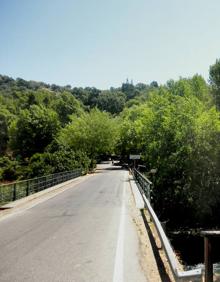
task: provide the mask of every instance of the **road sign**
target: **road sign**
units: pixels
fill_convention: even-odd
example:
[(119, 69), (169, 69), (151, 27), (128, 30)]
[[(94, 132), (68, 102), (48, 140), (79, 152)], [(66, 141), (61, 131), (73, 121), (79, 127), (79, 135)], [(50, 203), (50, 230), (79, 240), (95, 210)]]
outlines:
[(141, 156), (139, 154), (133, 155), (132, 154), (128, 157), (132, 160), (136, 160), (140, 159)]

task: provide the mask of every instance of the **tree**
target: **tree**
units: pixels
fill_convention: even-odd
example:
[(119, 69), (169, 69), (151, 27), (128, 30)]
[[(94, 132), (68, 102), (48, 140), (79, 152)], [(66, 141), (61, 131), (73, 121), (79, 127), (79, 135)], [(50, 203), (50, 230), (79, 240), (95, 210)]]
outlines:
[(75, 114), (79, 114), (83, 111), (80, 103), (73, 95), (68, 92), (63, 92), (55, 99), (54, 99), (52, 107), (55, 109), (58, 114), (62, 125), (64, 126), (66, 124), (71, 121), (70, 116), (70, 115)]
[(135, 106), (124, 110), (121, 116), (121, 137), (119, 142), (122, 154), (128, 154), (134, 152), (141, 152), (142, 160), (146, 166), (148, 171), (156, 167), (157, 173), (154, 181), (153, 200), (155, 209), (160, 216), (161, 220), (169, 220), (169, 226), (178, 226), (180, 222), (184, 225), (203, 225), (211, 223), (210, 216), (213, 224), (218, 222), (220, 198), (220, 181), (219, 172), (220, 162), (219, 158), (220, 152), (220, 128), (219, 115), (213, 108), (207, 107), (206, 103), (201, 99), (201, 95), (195, 95), (194, 88), (194, 81), (187, 81), (181, 80), (179, 85), (180, 93), (176, 92), (178, 88), (173, 89), (161, 88), (159, 92), (157, 91), (152, 92), (147, 102), (141, 105)]
[(86, 86), (85, 91), (88, 92), (88, 106), (92, 107), (91, 108), (96, 106), (97, 104), (97, 100), (101, 92), (101, 91), (97, 89), (94, 87), (87, 87)]
[(9, 122), (11, 115), (9, 111), (5, 108), (1, 106), (0, 107), (0, 155), (2, 155), (6, 152), (8, 140), (9, 140), (8, 132), (8, 128)]
[(211, 65), (209, 71), (209, 77), (213, 92), (213, 94), (216, 106), (219, 111), (220, 109), (220, 59), (217, 59), (215, 63), (216, 64)]
[(150, 87), (154, 88), (158, 88), (159, 86), (157, 82), (158, 81), (153, 81), (150, 83)]
[(82, 102), (84, 105), (88, 105), (89, 101), (89, 93), (85, 90), (83, 88), (79, 88), (75, 87), (71, 90), (72, 95)]
[(132, 82), (129, 82), (127, 78), (127, 80), (126, 83), (123, 83), (121, 89), (122, 92), (126, 95), (127, 99), (131, 99), (135, 97), (138, 93), (138, 92), (135, 88)]
[(117, 141), (117, 124), (115, 120), (110, 117), (108, 113), (102, 112), (96, 109), (92, 109), (89, 113), (84, 113), (79, 116), (72, 116), (72, 123), (63, 128), (60, 133), (58, 138), (58, 142), (63, 146), (67, 148), (70, 148), (75, 151), (80, 151), (85, 152), (87, 156), (94, 160), (101, 154), (111, 154), (114, 150), (114, 146)]
[(58, 131), (60, 127), (60, 125), (57, 114), (53, 110), (40, 106), (34, 105), (30, 107), (30, 110), (21, 110), (16, 120), (11, 124), (10, 131), (10, 145), (13, 150), (15, 155), (21, 155), (22, 158), (31, 157), (34, 153), (39, 152), (43, 152), (46, 147), (51, 143)]
[(103, 91), (99, 96), (97, 99), (97, 106), (100, 110), (105, 111), (106, 111), (112, 114), (116, 114), (120, 113), (123, 109), (125, 105), (126, 97), (124, 93), (117, 91)]
[(169, 80), (166, 85), (169, 91), (170, 92), (174, 95), (191, 98), (189, 97), (194, 96), (204, 103), (207, 104), (208, 107), (212, 106), (212, 98), (210, 94), (210, 90), (206, 82), (202, 76), (198, 75), (195, 75), (191, 78), (181, 78), (177, 81)]

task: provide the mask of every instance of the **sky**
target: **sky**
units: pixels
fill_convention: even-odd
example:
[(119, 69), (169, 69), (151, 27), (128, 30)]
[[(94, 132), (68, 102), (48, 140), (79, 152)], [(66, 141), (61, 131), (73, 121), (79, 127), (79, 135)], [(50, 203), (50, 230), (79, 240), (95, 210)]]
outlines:
[(162, 84), (171, 79), (176, 79), (180, 77), (190, 77), (197, 73), (208, 79), (209, 66), (215, 63), (216, 59), (220, 57), (220, 0), (214, 0), (64, 0), (0, 0), (0, 74), (7, 75), (15, 78), (20, 77), (27, 80), (33, 80), (62, 85), (70, 84), (74, 87), (84, 87), (88, 86), (103, 89), (120, 86), (127, 78), (135, 83), (142, 82), (147, 84), (155, 80)]

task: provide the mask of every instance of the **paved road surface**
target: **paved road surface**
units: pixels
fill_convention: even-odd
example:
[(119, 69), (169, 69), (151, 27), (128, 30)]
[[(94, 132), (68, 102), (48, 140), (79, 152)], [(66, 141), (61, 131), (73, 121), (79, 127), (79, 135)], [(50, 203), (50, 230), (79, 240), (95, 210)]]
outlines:
[(128, 172), (105, 163), (98, 172), (79, 184), (73, 184), (73, 187), (50, 199), (31, 208), (15, 214), (0, 221), (0, 281), (19, 282), (48, 282), (52, 281), (59, 282), (103, 282), (107, 281), (116, 282), (142, 282), (147, 281), (140, 266), (138, 241), (136, 230), (128, 210), (127, 201), (129, 194)]

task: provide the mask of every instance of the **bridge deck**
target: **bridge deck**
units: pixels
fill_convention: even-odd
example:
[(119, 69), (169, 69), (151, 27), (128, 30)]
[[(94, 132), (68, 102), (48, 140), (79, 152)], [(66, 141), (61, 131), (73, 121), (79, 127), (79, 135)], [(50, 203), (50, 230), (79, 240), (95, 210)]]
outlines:
[(8, 217), (2, 217), (0, 221), (0, 281), (32, 281), (78, 281), (100, 282), (109, 281), (117, 282), (122, 281), (131, 282), (136, 281), (141, 282), (147, 281), (151, 282), (160, 280), (150, 246), (148, 246), (148, 256), (152, 256), (151, 265), (147, 266), (145, 258), (141, 248), (141, 240), (138, 235), (141, 227), (133, 222), (138, 222), (135, 218), (134, 205), (128, 180), (128, 172), (119, 167), (104, 163), (95, 174), (88, 177), (83, 181), (72, 183), (67, 190), (50, 199), (40, 200), (33, 204), (25, 206)]

